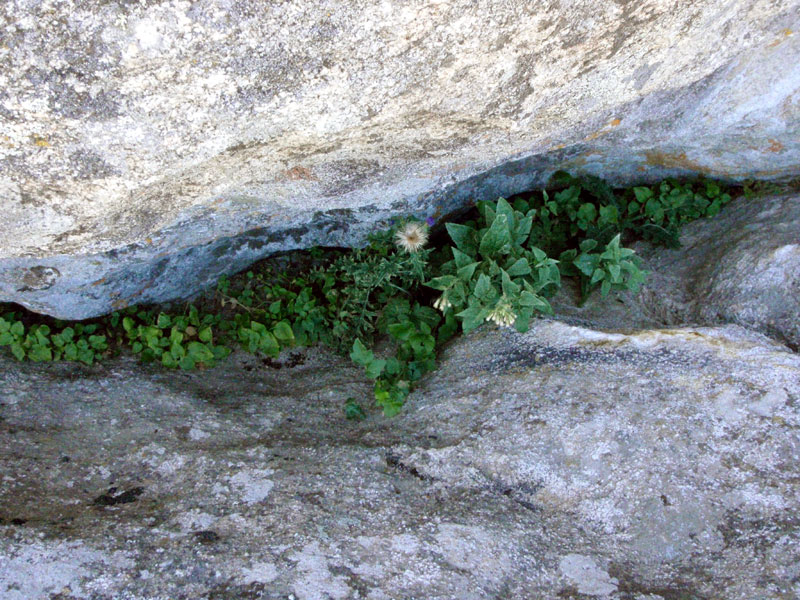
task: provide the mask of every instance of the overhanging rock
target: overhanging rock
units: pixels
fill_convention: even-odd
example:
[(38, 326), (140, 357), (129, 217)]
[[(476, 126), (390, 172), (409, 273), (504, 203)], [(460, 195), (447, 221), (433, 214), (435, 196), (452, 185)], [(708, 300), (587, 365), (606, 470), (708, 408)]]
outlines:
[(371, 229), (397, 214), (440, 217), (475, 200), (509, 195), (541, 184), (557, 169), (596, 174), (620, 183), (692, 172), (724, 178), (779, 178), (800, 174), (800, 38), (795, 31), (800, 15), (796, 2), (744, 0), (729, 6), (710, 0), (675, 5), (667, 0), (546, 2), (453, 1), (361, 3), (350, 0), (323, 5), (195, 2), (114, 3), (95, 0), (80, 3), (6, 2), (0, 7), (0, 197), (5, 218), (0, 240), (0, 297), (61, 318), (88, 318), (131, 304), (182, 298), (272, 252), (314, 245), (357, 245)]

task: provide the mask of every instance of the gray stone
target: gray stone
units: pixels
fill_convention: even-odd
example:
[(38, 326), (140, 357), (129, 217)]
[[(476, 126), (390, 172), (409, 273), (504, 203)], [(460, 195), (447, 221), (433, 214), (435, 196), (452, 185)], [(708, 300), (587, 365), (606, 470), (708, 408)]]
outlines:
[(475, 200), (496, 198), (541, 185), (555, 169), (598, 174), (618, 183), (695, 172), (726, 178), (796, 176), (799, 163), (800, 38), (794, 30), (800, 16), (794, 0), (677, 3), (670, 0), (545, 2), (474, 0), (300, 3), (224, 2), (8, 1), (0, 3), (0, 194), (4, 225), (0, 234), (0, 299), (64, 318), (85, 318), (127, 305), (186, 296), (272, 252), (313, 245), (358, 245), (369, 231), (397, 214), (442, 217)]
[(651, 273), (639, 299), (641, 313), (668, 325), (695, 324), (737, 323), (772, 336), (796, 350), (800, 347), (800, 195), (790, 194), (755, 199), (739, 198), (712, 219), (694, 222), (684, 227), (681, 236), (682, 248), (674, 250), (639, 246)]
[(211, 370), (189, 373), (170, 371), (120, 358), (90, 368), (64, 364), (36, 365), (0, 356), (0, 597), (14, 599), (39, 597), (144, 599), (189, 598), (375, 599), (594, 598), (653, 600), (675, 598), (777, 599), (800, 596), (800, 358), (778, 343), (737, 326), (610, 333), (540, 319), (527, 335), (485, 327), (450, 344), (443, 352), (441, 369), (424, 380), (399, 416), (388, 421), (373, 410), (363, 423), (346, 422), (341, 408), (349, 396), (368, 404), (370, 385), (356, 367), (318, 349), (289, 351), (279, 371), (250, 356), (236, 354)]

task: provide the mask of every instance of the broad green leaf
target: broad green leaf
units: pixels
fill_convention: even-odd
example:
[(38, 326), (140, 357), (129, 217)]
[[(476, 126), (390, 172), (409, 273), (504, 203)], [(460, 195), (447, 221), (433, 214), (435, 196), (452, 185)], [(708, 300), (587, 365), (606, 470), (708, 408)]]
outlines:
[(608, 280), (604, 280), (601, 285), (601, 294), (604, 298), (605, 297), (607, 296), (611, 289), (611, 282)]
[(451, 249), (454, 259), (457, 268), (462, 268), (467, 265), (474, 261), (473, 257), (464, 253), (457, 248), (451, 246)]
[(601, 225), (608, 224), (617, 224), (619, 221), (619, 215), (617, 207), (612, 205), (600, 207), (599, 212), (599, 221)]
[(368, 365), (373, 360), (374, 356), (372, 351), (366, 348), (366, 346), (362, 343), (360, 339), (355, 339), (352, 349), (349, 355), (352, 361), (359, 365), (364, 366)]
[(273, 333), (275, 337), (282, 345), (287, 346), (294, 343), (294, 335), (291, 327), (287, 321), (280, 321), (273, 327)]
[(52, 353), (50, 348), (45, 346), (39, 345), (33, 345), (28, 352), (28, 357), (35, 362), (39, 362), (52, 361)]
[(446, 228), (451, 238), (459, 250), (469, 255), (474, 256), (477, 250), (476, 237), (476, 233), (474, 229), (464, 225), (453, 223), (446, 223)]
[(457, 273), (457, 277), (461, 280), (465, 282), (471, 280), (477, 267), (482, 263), (480, 262), (474, 262), (469, 264), (458, 269)]
[(511, 231), (516, 230), (516, 220), (513, 207), (507, 202), (507, 200), (501, 197), (497, 200), (496, 207), (496, 211), (497, 215), (505, 215), (508, 226)]
[(595, 222), (597, 215), (597, 210), (594, 204), (589, 203), (585, 203), (577, 210), (578, 225), (581, 229), (586, 230), (590, 224)]
[(375, 359), (368, 363), (365, 370), (368, 377), (372, 379), (376, 379), (380, 376), (383, 371), (386, 364), (386, 359)]
[(482, 273), (479, 277), (475, 287), (474, 293), (475, 297), (486, 305), (496, 298), (497, 293), (488, 276)]
[(509, 276), (515, 277), (527, 275), (531, 273), (531, 268), (526, 258), (519, 258), (510, 266), (506, 270)]
[(16, 321), (11, 325), (10, 329), (11, 333), (16, 336), (21, 337), (24, 333), (24, 326), (20, 321)]
[(653, 197), (653, 193), (651, 189), (646, 187), (635, 187), (633, 190), (636, 198), (640, 204), (644, 204)]
[(456, 276), (450, 275), (445, 275), (443, 276), (437, 277), (425, 283), (424, 285), (433, 289), (443, 291), (448, 289), (455, 284), (458, 280)]
[(13, 355), (20, 361), (24, 360), (25, 356), (25, 352), (20, 343), (16, 342), (11, 345), (11, 350)]
[(407, 341), (416, 331), (415, 327), (411, 322), (407, 321), (405, 322), (392, 324), (388, 326), (388, 330), (392, 337), (401, 341)]
[(484, 233), (480, 243), (479, 250), (482, 256), (487, 257), (494, 257), (498, 254), (507, 254), (510, 250), (510, 245), (511, 239), (507, 217), (503, 214), (498, 214), (496, 218), (489, 229)]
[(487, 309), (483, 309), (480, 307), (474, 306), (468, 308), (456, 314), (462, 321), (462, 326), (464, 333), (468, 333), (481, 325), (484, 321), (489, 312)]
[(580, 270), (583, 274), (587, 276), (591, 276), (595, 269), (595, 262), (596, 255), (584, 254), (579, 255), (573, 262), (573, 265)]

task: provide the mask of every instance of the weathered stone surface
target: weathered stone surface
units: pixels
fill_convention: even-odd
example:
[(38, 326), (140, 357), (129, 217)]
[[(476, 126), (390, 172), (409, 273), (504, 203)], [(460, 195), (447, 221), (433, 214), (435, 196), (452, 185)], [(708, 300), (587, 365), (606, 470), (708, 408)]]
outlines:
[(543, 2), (478, 0), (296, 3), (146, 1), (142, 2), (11, 0), (0, 4), (0, 192), (4, 221), (0, 237), (0, 299), (62, 317), (89, 317), (123, 305), (184, 296), (270, 252), (315, 244), (355, 244), (378, 221), (397, 214), (444, 215), (470, 201), (506, 195), (539, 185), (557, 168), (600, 174), (619, 182), (693, 171), (732, 178), (796, 176), (800, 162), (800, 44), (797, 3), (791, 0), (698, 1), (677, 3), (668, 0)]
[(296, 352), (305, 364), (274, 371), (252, 357), (235, 356), (208, 372), (180, 373), (140, 366), (124, 358), (89, 369), (66, 365), (0, 364), (0, 595), (11, 600), (37, 597), (146, 599), (203, 598), (363, 599), (600, 598), (626, 600), (791, 598), (800, 594), (800, 358), (784, 347), (737, 326), (614, 334), (573, 327), (556, 321), (539, 321), (528, 335), (483, 328), (445, 349), (442, 367), (412, 395), (406, 411), (389, 422), (376, 414), (358, 425), (344, 421), (340, 408), (347, 397), (367, 398), (369, 387), (354, 367), (315, 350)]
[(641, 313), (649, 315), (653, 320), (670, 325), (693, 323), (737, 323), (772, 336), (796, 350), (800, 347), (800, 195), (790, 195), (754, 199), (739, 198), (713, 219), (691, 223), (682, 230), (680, 249), (650, 248), (643, 244), (639, 248), (651, 273), (641, 295), (628, 305), (638, 305)]

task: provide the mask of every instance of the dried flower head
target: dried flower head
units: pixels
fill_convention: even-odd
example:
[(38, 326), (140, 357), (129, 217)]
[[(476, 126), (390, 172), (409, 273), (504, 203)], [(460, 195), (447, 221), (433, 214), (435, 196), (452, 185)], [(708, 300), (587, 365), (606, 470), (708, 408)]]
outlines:
[(410, 253), (414, 253), (423, 247), (428, 242), (428, 233), (427, 228), (424, 224), (417, 222), (409, 222), (395, 233), (395, 242), (400, 249)]

